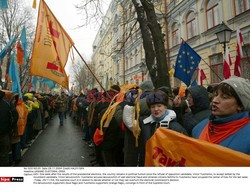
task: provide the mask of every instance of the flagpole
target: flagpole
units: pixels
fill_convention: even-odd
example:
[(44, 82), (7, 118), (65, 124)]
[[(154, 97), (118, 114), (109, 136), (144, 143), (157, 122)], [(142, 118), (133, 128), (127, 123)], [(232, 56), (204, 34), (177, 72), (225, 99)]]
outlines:
[(74, 48), (80, 57), (87, 67), (93, 76), (104, 91), (106, 92), (106, 90), (99, 81), (90, 68), (84, 59), (81, 55), (80, 53), (75, 46), (74, 44), (73, 46)]
[(210, 67), (212, 66), (209, 66), (207, 62), (202, 58), (201, 57), (202, 60), (211, 70), (219, 79), (221, 81), (222, 81), (221, 77)]
[[(214, 72), (217, 77), (218, 77), (221, 82), (222, 80), (218, 74), (210, 67), (212, 66), (209, 66), (207, 62), (201, 57), (202, 61), (210, 68), (212, 72)], [(180, 43), (186, 42), (181, 36), (181, 38), (182, 42)]]

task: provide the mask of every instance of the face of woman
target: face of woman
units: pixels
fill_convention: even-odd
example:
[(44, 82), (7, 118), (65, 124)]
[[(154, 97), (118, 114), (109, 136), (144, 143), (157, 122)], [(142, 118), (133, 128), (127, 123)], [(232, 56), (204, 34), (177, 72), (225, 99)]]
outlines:
[(237, 113), (242, 110), (242, 107), (238, 105), (236, 100), (235, 97), (222, 93), (219, 89), (217, 93), (215, 93), (215, 94), (212, 101), (212, 114), (216, 116), (222, 117), (226, 117)]
[(150, 106), (151, 114), (155, 117), (161, 117), (161, 115), (163, 115), (167, 109), (167, 107), (165, 105), (161, 104), (154, 104)]
[(193, 106), (194, 104), (192, 95), (189, 93), (187, 95), (187, 99), (186, 99), (189, 105), (189, 107)]

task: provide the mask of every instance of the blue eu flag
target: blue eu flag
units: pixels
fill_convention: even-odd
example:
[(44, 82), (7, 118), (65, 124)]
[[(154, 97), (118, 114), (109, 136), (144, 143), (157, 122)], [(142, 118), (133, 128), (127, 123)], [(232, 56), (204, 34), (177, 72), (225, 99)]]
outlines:
[(189, 87), (193, 74), (198, 66), (199, 62), (200, 62), (201, 58), (185, 41), (183, 41), (178, 53), (176, 61), (174, 77), (178, 78), (179, 79), (184, 82)]

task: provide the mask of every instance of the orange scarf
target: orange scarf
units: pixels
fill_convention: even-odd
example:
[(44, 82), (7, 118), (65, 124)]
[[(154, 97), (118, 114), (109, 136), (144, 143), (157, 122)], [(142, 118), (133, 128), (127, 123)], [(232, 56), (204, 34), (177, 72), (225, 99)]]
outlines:
[(235, 133), (240, 129), (246, 125), (248, 123), (249, 123), (250, 118), (249, 117), (245, 117), (247, 118), (244, 118), (226, 123), (220, 124), (214, 124), (210, 122), (205, 127), (200, 135), (199, 139), (211, 142), (217, 144), (224, 140)]

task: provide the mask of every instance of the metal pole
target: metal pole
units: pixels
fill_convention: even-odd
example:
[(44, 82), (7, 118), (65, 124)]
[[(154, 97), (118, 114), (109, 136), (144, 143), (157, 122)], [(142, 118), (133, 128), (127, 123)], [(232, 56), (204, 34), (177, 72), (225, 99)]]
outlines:
[(212, 66), (208, 66), (210, 65), (202, 58), (201, 58), (203, 61), (211, 70), (219, 79), (221, 82), (222, 80), (218, 74), (210, 67)]

